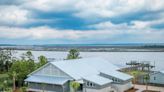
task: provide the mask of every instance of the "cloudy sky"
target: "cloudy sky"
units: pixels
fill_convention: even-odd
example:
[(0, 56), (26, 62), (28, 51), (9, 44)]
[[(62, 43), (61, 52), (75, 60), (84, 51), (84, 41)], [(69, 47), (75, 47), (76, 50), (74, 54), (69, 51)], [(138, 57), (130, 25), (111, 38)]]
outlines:
[(123, 43), (164, 43), (164, 0), (0, 0), (0, 44), (94, 44), (102, 44)]

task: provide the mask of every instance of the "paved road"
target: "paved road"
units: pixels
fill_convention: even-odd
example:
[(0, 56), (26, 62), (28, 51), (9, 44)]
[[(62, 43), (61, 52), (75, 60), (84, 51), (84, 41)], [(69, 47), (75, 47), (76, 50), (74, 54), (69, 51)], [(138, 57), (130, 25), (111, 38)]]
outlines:
[[(148, 86), (148, 89), (151, 90), (157, 91), (164, 92), (164, 87), (160, 87), (152, 86)], [(139, 89), (139, 90), (135, 92), (141, 92), (146, 89), (146, 86), (144, 85), (135, 85), (135, 88)]]

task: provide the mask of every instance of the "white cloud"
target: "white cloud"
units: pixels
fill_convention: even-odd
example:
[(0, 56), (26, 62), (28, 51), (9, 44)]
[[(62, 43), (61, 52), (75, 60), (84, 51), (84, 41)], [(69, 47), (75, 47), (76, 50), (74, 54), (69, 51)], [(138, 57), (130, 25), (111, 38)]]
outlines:
[(22, 39), (24, 38), (34, 40), (41, 40), (54, 39), (54, 41), (57, 41), (57, 39), (75, 40), (77, 41), (84, 40), (93, 40), (93, 41), (97, 40), (102, 41), (106, 40), (111, 41), (129, 41), (136, 42), (134, 41), (140, 42), (144, 42), (142, 41), (149, 42), (163, 42), (164, 36), (163, 38), (164, 32), (163, 30), (156, 30), (152, 29), (146, 30), (148, 29), (142, 30), (106, 30), (96, 30), (98, 31), (92, 30), (83, 31), (81, 30), (76, 31), (74, 30), (60, 30), (54, 29), (47, 27), (44, 26), (44, 27), (31, 28), (27, 29), (23, 28), (5, 27), (0, 27), (0, 38), (15, 39)]
[(53, 12), (70, 11), (76, 11), (76, 13), (74, 13), (75, 16), (83, 18), (92, 18), (97, 17), (104, 18), (108, 17), (106, 18), (117, 16), (123, 14), (131, 13), (139, 11), (155, 11), (164, 10), (164, 1), (162, 0), (95, 0), (97, 1), (93, 0), (27, 0), (27, 2), (22, 4), (21, 7), (43, 11), (49, 12)]
[(67, 11), (65, 10), (69, 11), (73, 9), (74, 8), (70, 8), (78, 1), (76, 0), (26, 0), (29, 1), (21, 5), (23, 7), (28, 9), (41, 10), (39, 11), (51, 12), (49, 11), (54, 12)]
[(0, 20), (1, 24), (16, 25), (20, 25), (26, 23), (28, 20), (28, 11), (23, 9), (18, 8), (20, 7), (14, 6), (0, 6)]
[[(0, 6), (0, 21), (4, 24), (12, 24), (19, 25), (24, 24), (30, 22), (34, 22), (39, 21), (35, 19), (31, 19), (31, 11), (36, 10), (47, 12), (55, 12), (74, 11), (73, 14), (74, 16), (82, 18), (89, 20), (92, 20), (104, 18), (110, 18), (123, 15), (126, 14), (130, 14), (136, 12), (140, 12), (140, 11), (144, 12), (151, 11), (159, 11), (164, 10), (164, 0), (95, 0), (97, 1), (93, 0), (26, 0), (20, 1), (22, 0), (17, 0), (15, 1), (19, 3), (17, 6), (9, 5), (4, 6)], [(157, 12), (156, 12), (155, 16), (159, 16), (161, 15)]]

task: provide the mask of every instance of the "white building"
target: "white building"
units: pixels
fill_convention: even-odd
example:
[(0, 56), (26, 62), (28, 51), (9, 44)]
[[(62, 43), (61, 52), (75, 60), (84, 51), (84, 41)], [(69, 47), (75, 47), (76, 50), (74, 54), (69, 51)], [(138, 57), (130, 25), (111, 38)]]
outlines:
[(150, 83), (157, 84), (159, 84), (164, 85), (164, 71), (158, 71), (160, 72), (155, 72), (151, 74), (150, 75)]
[(118, 71), (118, 67), (110, 63), (110, 62), (100, 58), (85, 58), (83, 59), (67, 60), (55, 62), (50, 62), (37, 70), (28, 75), (28, 78), (25, 80), (28, 84), (29, 91), (42, 91), (43, 89), (49, 92), (68, 92), (71, 90), (70, 86), (70, 82), (73, 81), (79, 82), (80, 83), (80, 87), (78, 90), (78, 91), (83, 92), (123, 92), (133, 87), (132, 82), (131, 84), (132, 76), (128, 75)]

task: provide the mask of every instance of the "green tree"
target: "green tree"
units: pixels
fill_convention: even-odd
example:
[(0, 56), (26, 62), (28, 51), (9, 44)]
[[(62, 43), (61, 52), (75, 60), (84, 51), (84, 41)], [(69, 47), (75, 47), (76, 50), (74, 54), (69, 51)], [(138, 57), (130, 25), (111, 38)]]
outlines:
[(42, 92), (46, 91), (45, 90), (45, 88), (47, 84), (45, 83), (41, 83), (42, 88)]
[(68, 54), (67, 57), (67, 59), (76, 59), (81, 58), (79, 56), (80, 54), (78, 50), (76, 49), (71, 49)]
[(12, 54), (13, 52), (9, 49), (5, 50), (0, 50), (0, 70), (1, 72), (6, 71), (8, 71), (12, 64), (12, 57), (13, 59)]
[(17, 80), (16, 80), (19, 84), (19, 86), (22, 86), (25, 78), (26, 78), (28, 74), (35, 70), (35, 63), (32, 61), (28, 61), (28, 62), (24, 60), (19, 60), (15, 62), (14, 62), (11, 67), (9, 71), (9, 74), (12, 79), (13, 75), (12, 77), (14, 71), (15, 72), (17, 73)]
[(42, 55), (38, 57), (39, 63), (38, 64), (38, 68), (46, 64), (47, 62), (47, 58), (44, 56)]
[(146, 74), (144, 77), (144, 78), (146, 81), (146, 92), (148, 89), (148, 85), (150, 78), (149, 74)]
[(33, 61), (34, 61), (34, 57), (31, 51), (27, 51), (27, 52), (22, 54), (21, 56), (22, 60)]
[(26, 54), (26, 58), (27, 56), (28, 60), (34, 60), (34, 57), (31, 51), (27, 51)]
[(133, 74), (132, 72), (133, 78), (134, 76), (133, 81), (134, 87), (135, 89), (136, 77), (136, 73), (134, 72)]
[(16, 78), (17, 74), (14, 70), (12, 74), (13, 80), (13, 91), (16, 90), (16, 84), (15, 81), (16, 83)]
[(74, 81), (70, 82), (70, 84), (71, 88), (72, 87), (74, 92), (78, 92), (77, 91), (80, 86), (81, 85), (77, 82)]

